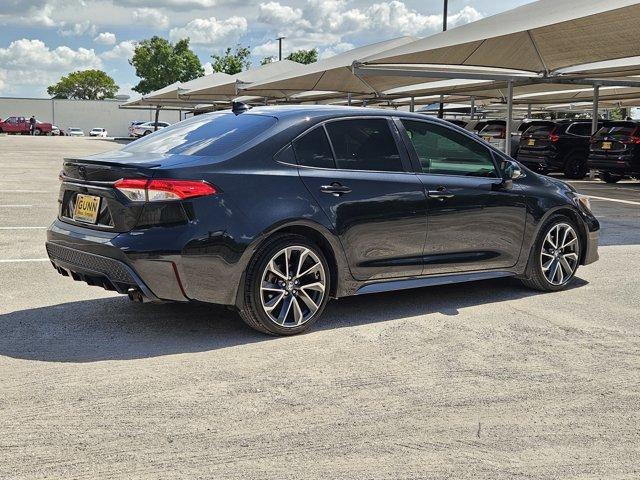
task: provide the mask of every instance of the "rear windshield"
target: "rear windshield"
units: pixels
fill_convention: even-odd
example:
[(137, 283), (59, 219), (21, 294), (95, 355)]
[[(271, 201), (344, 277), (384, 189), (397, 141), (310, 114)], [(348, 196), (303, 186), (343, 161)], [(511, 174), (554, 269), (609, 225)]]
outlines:
[(156, 133), (133, 142), (121, 150), (129, 152), (140, 153), (176, 154), (203, 156), (214, 156), (226, 154), (265, 132), (276, 124), (277, 119), (273, 117), (253, 114), (212, 113), (199, 115), (162, 129)]
[(525, 131), (525, 135), (536, 136), (547, 136), (551, 133), (554, 128), (554, 124), (538, 124), (536, 125), (532, 125)]
[(486, 126), (481, 130), (482, 135), (483, 134), (499, 134), (505, 131), (505, 126), (497, 124), (490, 124)]
[(595, 134), (595, 139), (601, 139), (606, 137), (621, 141), (626, 141), (629, 137), (633, 135), (637, 127), (634, 123), (624, 123), (623, 124), (611, 125), (603, 127)]

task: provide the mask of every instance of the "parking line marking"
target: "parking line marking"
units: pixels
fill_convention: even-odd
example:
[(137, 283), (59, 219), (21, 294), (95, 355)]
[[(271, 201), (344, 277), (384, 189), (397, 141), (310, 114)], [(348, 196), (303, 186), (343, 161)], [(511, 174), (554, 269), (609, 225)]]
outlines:
[(584, 195), (587, 197), (591, 199), (598, 200), (609, 201), (619, 203), (634, 205), (639, 205), (640, 207), (640, 202), (631, 201), (627, 200), (614, 199), (612, 198), (603, 197), (588, 195)]
[(49, 227), (31, 226), (16, 226), (12, 227), (0, 227), (0, 230), (22, 230), (41, 229), (46, 229)]
[(49, 258), (30, 258), (26, 259), (0, 259), (0, 263), (18, 263), (37, 262), (42, 262), (49, 261)]
[(26, 205), (0, 205), (0, 208), (29, 208), (33, 206), (34, 205), (28, 205), (24, 204)]

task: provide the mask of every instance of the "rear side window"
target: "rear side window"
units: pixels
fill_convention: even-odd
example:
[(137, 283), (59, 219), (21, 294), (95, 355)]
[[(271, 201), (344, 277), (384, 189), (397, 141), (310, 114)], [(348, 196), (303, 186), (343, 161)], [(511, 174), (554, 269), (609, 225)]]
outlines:
[(591, 135), (591, 131), (592, 127), (590, 123), (577, 123), (570, 125), (566, 132), (573, 135), (581, 136), (585, 136), (586, 137)]
[(442, 126), (425, 122), (409, 120), (401, 120), (418, 156), (422, 173), (464, 176), (489, 177), (497, 177), (492, 155), (485, 147), (474, 140), (458, 132)]
[(246, 113), (241, 115), (229, 114), (207, 114), (199, 115), (162, 129), (158, 133), (135, 141), (122, 149), (124, 151), (139, 153), (177, 154), (203, 156), (214, 156), (226, 154), (265, 132), (276, 124), (277, 120), (273, 117)]
[(321, 126), (312, 130), (293, 142), (294, 151), (299, 165), (321, 168), (335, 168), (334, 160), (330, 145), (327, 138), (323, 127)]
[(336, 167), (340, 169), (355, 170), (388, 171), (396, 172), (403, 171), (403, 167), (396, 143), (386, 119), (363, 119), (343, 120), (326, 123), (326, 127), (335, 153)]

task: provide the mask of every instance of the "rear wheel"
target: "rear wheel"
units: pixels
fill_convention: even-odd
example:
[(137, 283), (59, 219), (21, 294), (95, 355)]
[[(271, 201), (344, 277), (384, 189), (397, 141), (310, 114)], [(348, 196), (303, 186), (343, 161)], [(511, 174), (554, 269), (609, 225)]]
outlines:
[(256, 330), (274, 335), (292, 335), (305, 331), (319, 318), (327, 303), (330, 289), (330, 276), (328, 264), (320, 248), (304, 236), (285, 234), (276, 237), (260, 248), (254, 256), (248, 269), (244, 287), (243, 304), (240, 310), (241, 317), (250, 326)]
[(530, 255), (527, 271), (527, 276), (521, 280), (527, 286), (534, 289), (544, 291), (557, 291), (565, 289), (574, 278), (580, 262), (581, 246), (577, 228), (574, 222), (564, 215), (554, 215), (544, 224), (542, 228)]
[(621, 175), (616, 175), (609, 172), (601, 172), (600, 174), (600, 178), (607, 183), (616, 183), (622, 179), (624, 177)]
[(38, 136), (42, 134), (42, 131), (40, 129), (36, 128), (34, 131), (34, 135)]
[(143, 136), (146, 136), (152, 133), (150, 130), (146, 130), (143, 134)]
[(585, 177), (588, 170), (586, 158), (582, 155), (575, 153), (570, 154), (565, 163), (564, 172), (564, 177), (571, 179), (581, 179)]

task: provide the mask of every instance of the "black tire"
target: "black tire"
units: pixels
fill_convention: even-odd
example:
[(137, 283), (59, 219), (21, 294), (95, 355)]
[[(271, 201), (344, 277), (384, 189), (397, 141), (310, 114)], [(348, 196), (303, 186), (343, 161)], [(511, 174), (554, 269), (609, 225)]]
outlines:
[(624, 177), (621, 175), (616, 175), (609, 172), (600, 172), (600, 177), (604, 182), (609, 183), (611, 184), (616, 183), (622, 179)]
[(565, 177), (571, 179), (582, 179), (587, 175), (588, 171), (587, 161), (585, 156), (581, 155), (577, 153), (571, 153), (565, 161), (564, 172), (563, 172)]
[(40, 136), (42, 133), (41, 129), (37, 128), (36, 128), (33, 133), (36, 136)]
[[(331, 276), (328, 263), (321, 249), (313, 242), (304, 236), (291, 234), (283, 234), (275, 236), (260, 247), (255, 253), (248, 267), (244, 283), (241, 287), (242, 303), (239, 307), (239, 313), (244, 322), (252, 328), (263, 333), (274, 335), (294, 335), (307, 330), (320, 318), (329, 298)], [(284, 326), (277, 323), (269, 317), (262, 304), (261, 291), (262, 276), (272, 258), (286, 247), (308, 247), (320, 261), (325, 273), (325, 285), (324, 294), (318, 308), (307, 321), (297, 326)]]
[(146, 130), (143, 134), (143, 136), (146, 136), (152, 133), (150, 130)]
[[(521, 280), (524, 285), (535, 290), (550, 292), (564, 290), (574, 281), (578, 267), (583, 246), (580, 237), (578, 228), (574, 221), (566, 216), (558, 214), (559, 215), (553, 215), (544, 223), (539, 232), (538, 237), (532, 248), (530, 253), (525, 275)], [(544, 274), (541, 263), (541, 253), (546, 236), (555, 226), (561, 224), (566, 224), (572, 227), (576, 235), (576, 248), (577, 259), (574, 271), (568, 279), (561, 284), (557, 285), (551, 283)]]

